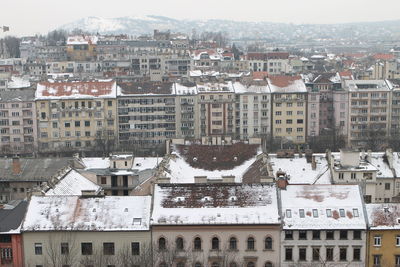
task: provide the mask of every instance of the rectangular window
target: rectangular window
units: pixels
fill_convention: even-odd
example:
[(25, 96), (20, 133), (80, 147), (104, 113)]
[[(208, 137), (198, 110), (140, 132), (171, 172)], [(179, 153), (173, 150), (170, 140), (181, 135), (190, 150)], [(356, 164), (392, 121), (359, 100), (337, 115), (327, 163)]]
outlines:
[(385, 183), (385, 190), (390, 190), (390, 183)]
[(347, 240), (348, 236), (348, 231), (346, 230), (340, 230), (340, 239), (343, 240)]
[(307, 259), (306, 257), (306, 253), (307, 249), (305, 248), (299, 248), (299, 261), (306, 261)]
[(354, 209), (353, 210), (353, 216), (355, 217), (359, 217), (359, 213), (357, 208), (356, 208)]
[(67, 243), (61, 243), (61, 253), (62, 255), (66, 255), (69, 254), (69, 244)]
[(329, 247), (327, 248), (326, 249), (326, 261), (333, 261), (333, 256), (334, 248)]
[(347, 261), (347, 248), (342, 248), (344, 247), (340, 248), (340, 254), (339, 252), (340, 257), (340, 261)]
[(304, 209), (300, 209), (299, 212), (300, 219), (301, 218), (305, 218), (305, 214)]
[(400, 246), (400, 235), (397, 235), (396, 238), (396, 246)]
[(35, 243), (34, 246), (35, 251), (35, 255), (42, 255), (42, 243)]
[(353, 233), (353, 239), (356, 240), (361, 240), (361, 231), (359, 230), (354, 230)]
[(374, 236), (374, 246), (381, 246), (381, 236)]
[(316, 218), (318, 217), (318, 210), (316, 209), (311, 210), (313, 211), (313, 217)]
[(356, 173), (352, 172), (351, 175), (351, 179), (356, 179)]
[(107, 243), (103, 243), (103, 254), (106, 255), (114, 255), (115, 253), (114, 243), (109, 242)]
[(327, 209), (326, 212), (327, 217), (332, 217), (332, 213), (331, 209)]
[(320, 231), (318, 230), (313, 230), (312, 233), (312, 239), (315, 240), (319, 240), (320, 238)]
[(81, 251), (82, 255), (91, 255), (93, 254), (93, 250), (92, 243), (81, 243)]
[(300, 230), (299, 233), (299, 239), (302, 240), (307, 240), (307, 231), (305, 230)]
[(381, 264), (381, 255), (373, 255), (373, 265), (376, 266), (380, 266)]
[(345, 210), (343, 209), (339, 209), (340, 218), (341, 217), (345, 217)]
[(291, 218), (292, 217), (291, 212), (290, 208), (289, 210), (288, 208), (286, 211), (286, 216), (287, 218)]
[(75, 127), (80, 127), (80, 121), (75, 121)]
[(288, 240), (292, 240), (293, 238), (293, 231), (291, 230), (286, 230), (285, 233), (285, 239)]
[(360, 261), (361, 259), (361, 249), (359, 248), (353, 248), (353, 260), (356, 261)]
[(132, 242), (131, 245), (132, 251), (132, 255), (140, 255), (140, 243), (138, 242)]
[(339, 173), (339, 179), (343, 180), (344, 178), (344, 173)]
[(330, 230), (326, 231), (326, 239), (329, 240), (333, 240), (334, 238), (334, 231), (333, 230)]
[(315, 261), (319, 261), (320, 259), (320, 248), (313, 248), (312, 251), (312, 260)]
[(285, 260), (288, 261), (292, 261), (293, 259), (293, 249), (291, 248), (285, 248)]

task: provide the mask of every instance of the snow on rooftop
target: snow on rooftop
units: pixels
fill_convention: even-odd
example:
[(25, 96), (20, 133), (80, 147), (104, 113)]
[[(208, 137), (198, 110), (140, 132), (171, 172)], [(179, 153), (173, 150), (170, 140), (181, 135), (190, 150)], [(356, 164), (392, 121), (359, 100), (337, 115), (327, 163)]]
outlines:
[[(63, 196), (32, 196), (23, 225), (23, 231), (49, 231), (53, 230), (58, 231), (65, 230), (88, 231), (136, 231), (149, 230), (151, 196), (115, 196), (93, 197)], [(140, 220), (140, 223), (134, 223), (134, 219)]]
[(88, 190), (93, 191), (97, 193), (101, 190), (101, 187), (96, 184), (92, 182), (75, 170), (72, 170), (63, 177), (61, 179), (56, 185), (45, 193), (46, 196), (55, 195), (82, 195), (82, 190)]
[(141, 171), (149, 169), (155, 169), (162, 160), (162, 158), (160, 157), (144, 157), (146, 158), (140, 157), (135, 157), (133, 162), (132, 169), (135, 170)]
[(371, 230), (388, 230), (395, 229), (400, 230), (400, 203), (382, 203), (380, 204), (366, 204), (366, 210), (368, 215), (368, 219), (369, 225)]
[(68, 37), (67, 41), (67, 45), (73, 45), (90, 44), (96, 44), (98, 40), (98, 36), (88, 36), (78, 35), (76, 36), (72, 36)]
[(371, 155), (370, 163), (375, 167), (378, 169), (377, 174), (377, 178), (393, 178), (395, 177), (394, 174), (387, 163), (384, 158), (385, 153), (383, 152), (372, 152)]
[(364, 217), (363, 204), (360, 190), (358, 185), (288, 185), (286, 190), (281, 190), (282, 211), (284, 220), (284, 229), (288, 230), (291, 229), (366, 229), (366, 223)]
[(267, 84), (263, 85), (261, 85), (253, 84), (248, 86), (244, 84), (239, 82), (235, 82), (233, 85), (236, 94), (237, 93), (269, 93), (270, 91), (270, 89)]
[(203, 224), (207, 225), (212, 224), (280, 224), (276, 192), (275, 185), (225, 185), (221, 184), (215, 185), (198, 185), (179, 185), (165, 186), (155, 185), (154, 202), (154, 208), (152, 216), (152, 225), (196, 225)]
[(81, 158), (81, 159), (85, 166), (85, 169), (105, 169), (110, 167), (110, 160), (108, 157), (104, 158), (94, 157), (83, 157), (85, 158)]
[(307, 92), (307, 89), (303, 80), (301, 76), (272, 76), (267, 80), (269, 81), (270, 91), (273, 93), (303, 93)]
[(31, 86), (29, 79), (23, 77), (13, 76), (12, 76), (10, 81), (7, 83), (7, 87), (10, 89), (26, 88)]
[(269, 154), (269, 161), (272, 166), (274, 176), (278, 170), (284, 171), (289, 178), (289, 184), (331, 184), (331, 177), (329, 168), (328, 163), (326, 159), (324, 154), (312, 154), (315, 156), (316, 166), (315, 170), (312, 169), (312, 164), (307, 162), (306, 156), (300, 158), (299, 154), (295, 154), (293, 158), (278, 158), (276, 154)]

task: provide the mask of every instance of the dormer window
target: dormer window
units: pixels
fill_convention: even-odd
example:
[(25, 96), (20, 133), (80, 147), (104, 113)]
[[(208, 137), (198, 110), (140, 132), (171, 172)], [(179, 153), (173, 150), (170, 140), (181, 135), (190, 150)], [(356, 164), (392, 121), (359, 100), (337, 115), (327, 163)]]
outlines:
[(345, 210), (343, 209), (339, 209), (340, 218), (341, 217), (345, 217)]
[(140, 218), (133, 218), (133, 225), (141, 225), (142, 219)]
[(318, 217), (318, 210), (316, 209), (311, 210), (313, 211), (313, 217), (316, 218)]
[(353, 210), (353, 216), (355, 217), (359, 217), (359, 213), (357, 208), (356, 208), (354, 209)]
[(305, 218), (305, 214), (304, 209), (300, 209), (299, 212), (300, 219), (301, 218)]
[(292, 216), (291, 211), (292, 210), (288, 209), (286, 211), (286, 216), (287, 218), (291, 218)]
[(331, 209), (327, 209), (326, 212), (327, 217), (332, 217), (332, 213)]

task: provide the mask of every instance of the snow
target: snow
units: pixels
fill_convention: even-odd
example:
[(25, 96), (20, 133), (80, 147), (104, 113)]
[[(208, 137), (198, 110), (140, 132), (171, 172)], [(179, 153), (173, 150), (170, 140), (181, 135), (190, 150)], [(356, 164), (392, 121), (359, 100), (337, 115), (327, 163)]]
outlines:
[[(132, 231), (149, 230), (151, 196), (115, 196), (93, 197), (63, 196), (32, 196), (26, 215), (25, 220), (22, 227), (23, 231), (40, 231), (63, 230), (90, 231)], [(133, 223), (134, 218), (141, 218), (141, 224)]]
[(175, 159), (172, 158), (170, 159), (167, 167), (166, 176), (170, 178), (171, 183), (195, 183), (195, 176), (207, 176), (207, 179), (222, 179), (222, 176), (233, 176), (236, 183), (242, 183), (242, 178), (246, 171), (256, 160), (256, 156), (246, 161), (242, 165), (237, 166), (230, 170), (216, 170), (212, 171), (203, 169), (195, 168), (191, 166), (177, 153)]
[(371, 230), (400, 230), (400, 224), (398, 220), (400, 217), (400, 203), (383, 203), (379, 204), (365, 204), (367, 213), (369, 225)]
[(81, 159), (85, 166), (85, 169), (105, 169), (110, 167), (110, 160), (107, 156), (107, 158), (102, 158), (94, 157), (88, 158), (84, 157), (86, 158), (81, 158)]
[[(284, 223), (283, 228), (287, 230), (294, 229), (348, 229), (366, 229), (366, 223), (364, 218), (363, 203), (359, 187), (358, 185), (288, 185), (286, 190), (281, 190), (282, 211)], [(300, 218), (300, 209), (304, 209), (304, 218)], [(340, 209), (344, 209), (344, 217), (340, 217)], [(287, 209), (291, 211), (291, 217), (289, 218), (286, 213)], [(329, 217), (327, 210), (331, 210), (333, 216)], [(317, 211), (317, 217), (313, 217), (313, 210)], [(357, 208), (358, 214), (353, 211)]]
[(96, 44), (98, 40), (98, 36), (83, 36), (77, 35), (79, 36), (72, 36), (68, 37), (67, 41), (67, 45), (72, 45), (89, 44)]
[(269, 89), (268, 85), (258, 85), (254, 84), (254, 85), (247, 86), (242, 83), (238, 82), (235, 82), (233, 85), (235, 93), (270, 93), (270, 89)]
[(83, 190), (89, 190), (97, 192), (101, 191), (101, 187), (94, 183), (89, 180), (75, 170), (72, 170), (63, 177), (61, 179), (54, 187), (46, 192), (45, 195), (49, 196), (50, 195), (81, 195)]
[(377, 178), (394, 178), (394, 174), (391, 170), (388, 164), (385, 162), (383, 157), (385, 153), (381, 152), (373, 152), (375, 153), (371, 153), (371, 164), (378, 169), (377, 176)]
[(313, 171), (311, 163), (307, 163), (306, 157), (304, 155), (301, 159), (298, 154), (294, 154), (294, 158), (278, 158), (276, 154), (269, 154), (269, 161), (272, 166), (274, 175), (279, 170), (284, 171), (289, 177), (289, 184), (331, 184), (331, 177), (329, 168), (328, 163), (325, 157), (325, 154), (314, 154), (316, 162), (316, 169)]
[(303, 93), (307, 92), (307, 88), (306, 88), (305, 84), (301, 78), (296, 80), (290, 81), (288, 85), (283, 87), (278, 86), (273, 84), (270, 79), (268, 79), (271, 93), (293, 93), (297, 92), (299, 93)]
[(10, 81), (7, 83), (7, 87), (10, 89), (26, 88), (31, 86), (29, 79), (26, 79), (23, 77), (12, 76)]
[(234, 90), (233, 83), (229, 81), (230, 82), (224, 83), (197, 83), (197, 89), (200, 93), (203, 92), (234, 92)]
[(162, 158), (160, 157), (145, 157), (147, 158), (139, 157), (135, 157), (133, 162), (132, 169), (134, 170), (143, 171), (149, 169), (155, 169), (162, 160)]
[[(174, 190), (174, 188), (155, 185), (154, 206), (152, 217), (152, 225), (183, 225), (238, 224), (280, 224), (276, 191), (275, 186), (247, 185), (236, 186), (218, 185), (209, 185), (206, 191), (211, 191), (218, 192), (217, 187), (225, 186), (228, 196), (227, 205), (211, 206), (206, 204), (213, 201), (211, 197), (206, 199), (201, 195), (202, 199), (191, 194), (195, 193), (195, 189), (188, 188), (189, 194), (194, 197), (187, 202), (184, 198), (180, 198), (180, 202), (176, 203), (178, 207), (169, 207), (164, 204)], [(247, 200), (239, 200), (235, 197), (239, 190), (246, 196)], [(189, 205), (195, 201), (200, 204), (197, 208)]]

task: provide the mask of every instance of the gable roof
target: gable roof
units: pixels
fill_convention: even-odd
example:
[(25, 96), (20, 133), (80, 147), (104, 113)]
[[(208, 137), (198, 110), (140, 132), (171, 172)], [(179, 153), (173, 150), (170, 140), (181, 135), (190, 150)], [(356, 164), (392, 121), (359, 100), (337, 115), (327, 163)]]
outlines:
[(27, 201), (24, 200), (19, 202), (16, 206), (12, 207), (5, 207), (0, 209), (0, 233), (19, 233), (20, 226), (25, 215), (26, 210), (28, 205)]

